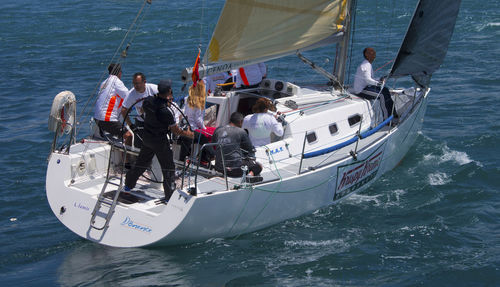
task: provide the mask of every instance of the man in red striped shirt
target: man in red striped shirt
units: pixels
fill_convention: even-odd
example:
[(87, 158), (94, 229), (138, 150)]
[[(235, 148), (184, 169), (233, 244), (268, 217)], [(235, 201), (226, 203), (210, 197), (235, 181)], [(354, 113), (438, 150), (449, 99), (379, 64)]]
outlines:
[(119, 120), (119, 117), (122, 104), (128, 94), (128, 90), (121, 80), (122, 73), (120, 64), (110, 64), (108, 68), (109, 76), (100, 86), (99, 92), (94, 111), (94, 118), (98, 126), (101, 130), (109, 133), (114, 136), (119, 137), (123, 135), (123, 138), (126, 144), (130, 145), (132, 135), (129, 131), (122, 129), (122, 124)]
[(267, 69), (265, 63), (259, 63), (257, 64), (253, 64), (243, 67), (242, 67), (235, 71), (236, 77), (236, 81), (235, 88), (253, 88), (258, 87), (264, 77), (265, 79), (267, 75)]

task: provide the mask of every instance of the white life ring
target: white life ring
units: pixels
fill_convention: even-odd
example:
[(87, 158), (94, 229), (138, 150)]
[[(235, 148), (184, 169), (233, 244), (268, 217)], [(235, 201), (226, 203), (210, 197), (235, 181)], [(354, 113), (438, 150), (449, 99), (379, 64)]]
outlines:
[(64, 131), (64, 133), (68, 134), (74, 126), (75, 122), (76, 110), (76, 98), (74, 94), (70, 91), (63, 91), (56, 95), (53, 101), (50, 113), (48, 124), (48, 130), (55, 132), (59, 135), (62, 135)]

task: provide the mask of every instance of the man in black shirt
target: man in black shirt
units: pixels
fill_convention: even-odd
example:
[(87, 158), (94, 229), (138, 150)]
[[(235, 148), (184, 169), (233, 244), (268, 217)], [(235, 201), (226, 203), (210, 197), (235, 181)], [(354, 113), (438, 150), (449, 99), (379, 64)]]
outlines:
[(259, 175), (262, 170), (262, 166), (255, 161), (255, 150), (246, 132), (241, 128), (243, 121), (243, 115), (235, 111), (230, 117), (230, 122), (227, 126), (216, 128), (212, 137), (212, 142), (216, 142), (221, 144), (221, 147), (217, 145), (215, 169), (223, 174), (224, 171), (221, 154), (221, 148), (223, 154), (226, 171), (227, 176), (234, 177), (241, 177), (243, 174), (242, 166), (245, 165), (248, 167), (248, 173), (251, 177), (246, 178), (248, 182), (253, 182), (262, 181), (262, 179)]
[(154, 155), (156, 155), (162, 169), (163, 177), (163, 185), (165, 196), (165, 201), (169, 199), (173, 193), (172, 186), (173, 177), (175, 170), (173, 159), (173, 155), (167, 135), (170, 131), (176, 134), (188, 137), (193, 138), (193, 134), (190, 130), (184, 131), (177, 126), (174, 116), (169, 108), (173, 98), (171, 84), (171, 80), (162, 80), (158, 85), (158, 95), (146, 98), (143, 103), (143, 108), (145, 116), (144, 123), (144, 133), (143, 144), (136, 162), (132, 169), (127, 172), (124, 191), (129, 191), (135, 187), (137, 181), (151, 161)]

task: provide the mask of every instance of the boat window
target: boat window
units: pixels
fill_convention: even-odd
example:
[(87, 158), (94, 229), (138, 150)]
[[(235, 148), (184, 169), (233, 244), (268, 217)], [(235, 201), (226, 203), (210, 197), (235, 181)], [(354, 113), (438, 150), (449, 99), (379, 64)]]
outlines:
[(361, 120), (361, 116), (359, 114), (355, 114), (357, 115), (354, 115), (348, 118), (348, 122), (351, 127), (356, 124), (360, 122)]
[(317, 141), (317, 137), (315, 132), (307, 132), (306, 136), (307, 142), (311, 144), (312, 143), (316, 142)]
[(337, 125), (334, 123), (330, 125), (329, 128), (330, 134), (333, 135), (337, 133), (338, 131)]

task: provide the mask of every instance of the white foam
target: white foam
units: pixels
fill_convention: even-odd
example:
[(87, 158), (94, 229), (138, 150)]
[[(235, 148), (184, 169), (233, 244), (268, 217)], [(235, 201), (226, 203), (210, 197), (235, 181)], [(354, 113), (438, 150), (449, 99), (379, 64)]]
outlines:
[(496, 27), (500, 26), (500, 22), (489, 22), (491, 23), (477, 25), (476, 27), (476, 31), (480, 32), (484, 29), (490, 27)]
[(336, 240), (329, 240), (315, 241), (305, 240), (289, 241), (285, 241), (285, 245), (288, 246), (294, 247), (298, 246), (301, 247), (317, 247), (326, 246), (339, 245), (343, 245), (345, 244), (342, 239), (338, 239)]
[(436, 172), (428, 175), (429, 184), (432, 185), (436, 186), (437, 185), (444, 185), (450, 182), (451, 182), (451, 180), (447, 174), (442, 172)]
[(450, 149), (448, 146), (444, 145), (442, 149), (442, 155), (440, 156), (432, 154), (428, 154), (424, 155), (423, 160), (424, 158), (424, 162), (434, 164), (437, 162), (439, 164), (447, 162), (455, 162), (459, 164), (460, 165), (464, 165), (469, 163), (474, 162), (479, 166), (481, 166), (481, 164), (470, 159), (470, 158), (466, 152), (463, 152)]
[(414, 257), (412, 256), (389, 256), (381, 255), (382, 258), (387, 259), (402, 259), (406, 260), (411, 259)]
[[(405, 194), (407, 193), (405, 190), (401, 189), (396, 189), (398, 190), (394, 190), (388, 193), (387, 194), (387, 201), (385, 205), (386, 207), (399, 206), (400, 204), (400, 196)], [(394, 199), (395, 196), (395, 201)]]
[(404, 13), (396, 17), (399, 18), (397, 19), (409, 17), (411, 15), (407, 13)]
[(379, 197), (383, 195), (380, 194), (372, 196), (360, 194), (354, 194), (346, 198), (346, 202), (351, 202), (355, 204), (357, 204), (369, 202), (374, 202), (376, 206), (380, 206), (380, 202)]
[(116, 31), (119, 31), (124, 30), (122, 28), (115, 26), (111, 27), (107, 30), (112, 32)]
[(452, 150), (446, 146), (444, 146), (443, 150), (443, 154), (440, 158), (441, 162), (452, 161), (452, 160), (456, 162), (461, 165), (464, 165), (469, 163), (472, 162), (472, 161), (467, 154), (468, 153)]

